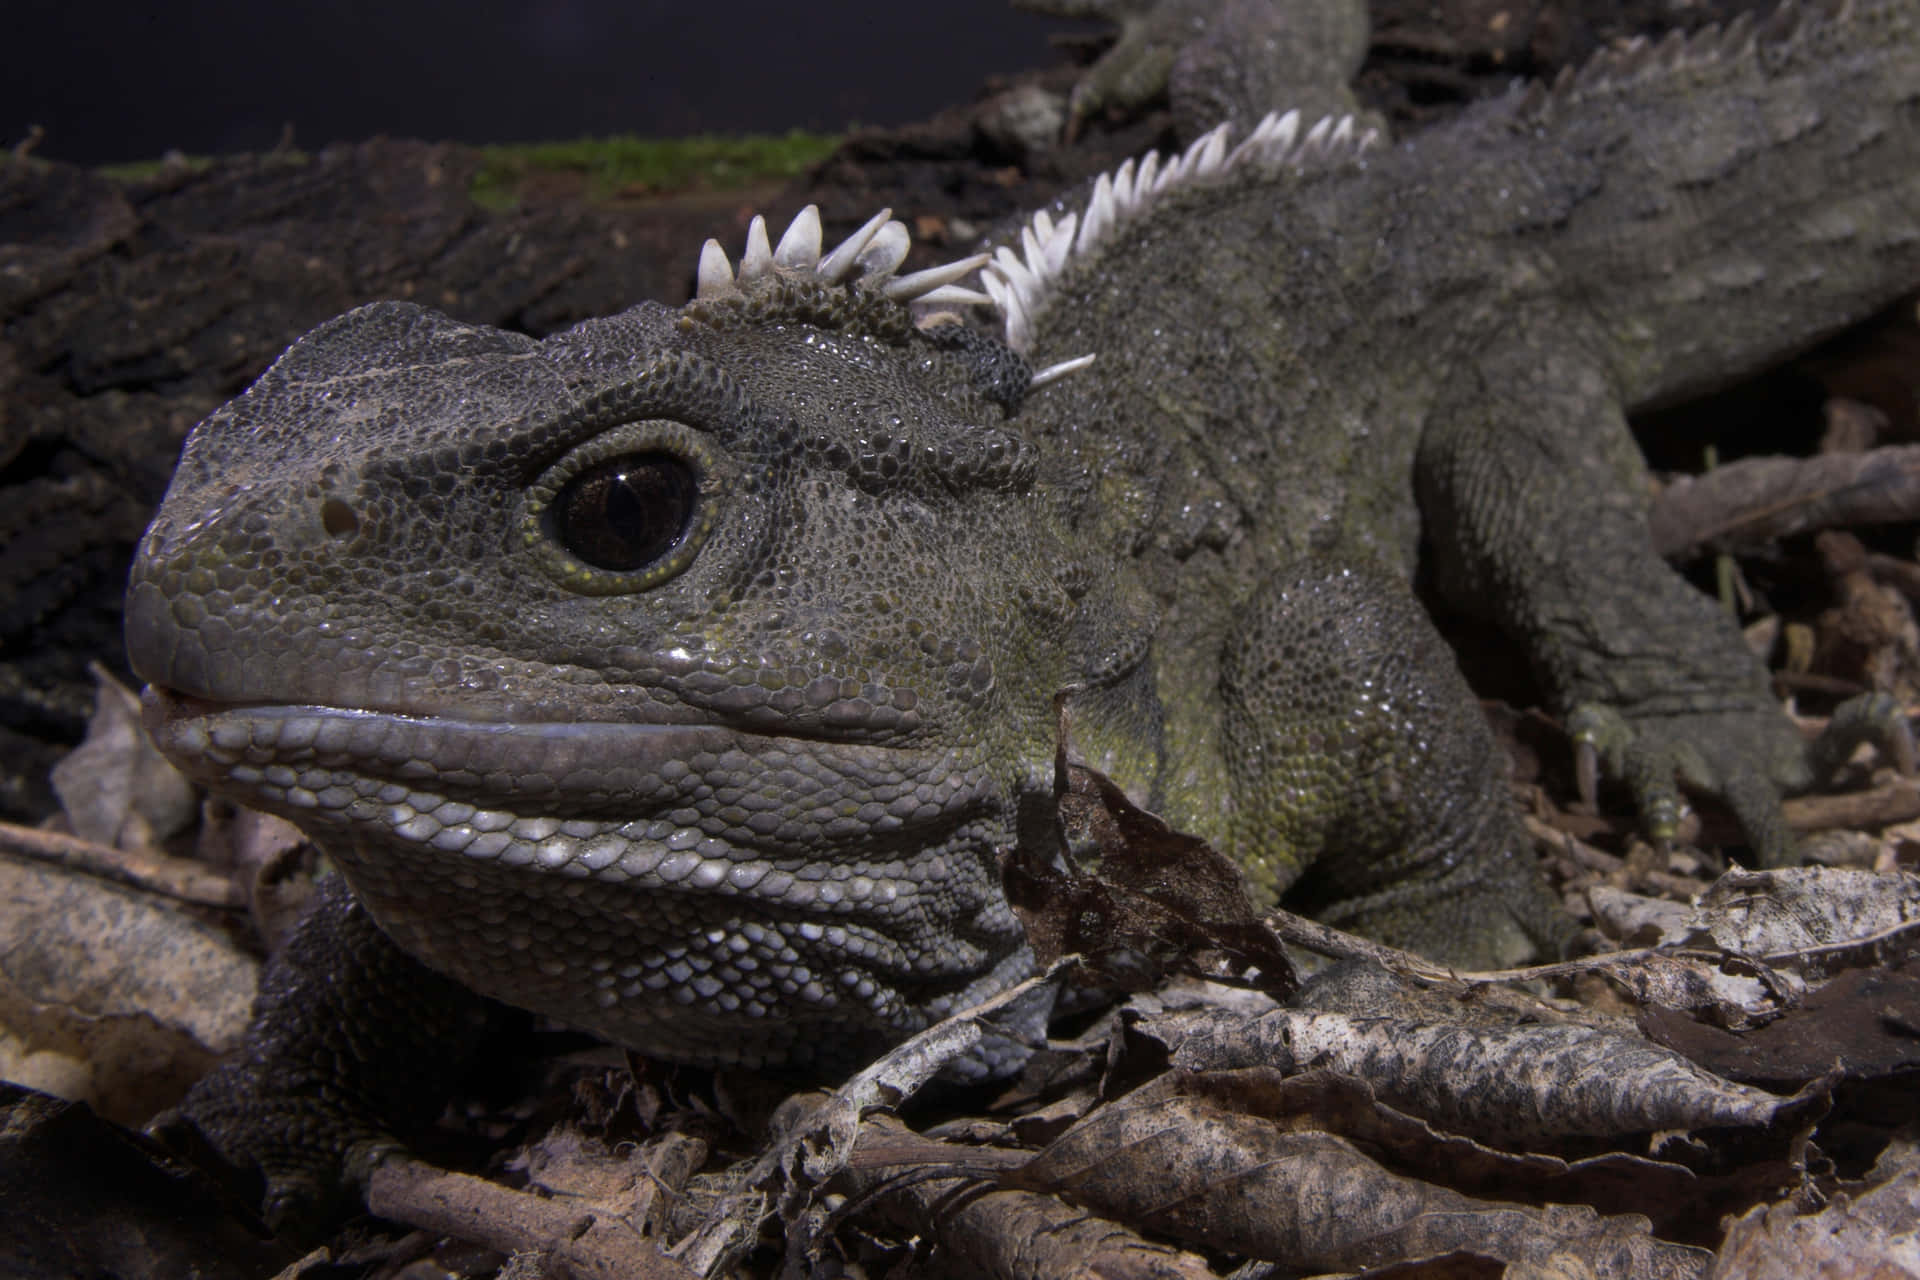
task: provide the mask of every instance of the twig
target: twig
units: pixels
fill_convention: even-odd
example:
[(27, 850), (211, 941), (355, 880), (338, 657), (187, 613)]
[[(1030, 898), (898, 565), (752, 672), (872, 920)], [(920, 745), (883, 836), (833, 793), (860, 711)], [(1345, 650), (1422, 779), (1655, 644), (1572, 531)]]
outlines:
[(752, 1243), (775, 1210), (792, 1215), (820, 1185), (846, 1167), (864, 1116), (907, 1099), (947, 1064), (976, 1045), (996, 1017), (1061, 982), (1078, 958), (1058, 960), (1046, 971), (936, 1023), (904, 1041), (834, 1090), (812, 1102), (801, 1117), (757, 1157), (701, 1228), (673, 1245), (673, 1256), (703, 1275), (715, 1274)]
[(25, 160), (45, 137), (45, 129), (40, 124), (29, 124), (26, 135), (10, 147), (10, 156), (16, 160)]
[(1530, 836), (1537, 841), (1550, 845), (1566, 854), (1574, 864), (1583, 870), (1609, 875), (1621, 872), (1626, 866), (1625, 860), (1592, 845), (1532, 814), (1523, 814), (1523, 822)]
[(564, 1274), (579, 1277), (632, 1278), (636, 1280), (697, 1280), (696, 1273), (663, 1254), (653, 1240), (641, 1234), (626, 1217), (565, 1199), (540, 1197), (463, 1174), (442, 1170), (403, 1155), (382, 1161), (369, 1179), (368, 1208), (379, 1216), (429, 1231), (453, 1236), (508, 1254), (538, 1253), (566, 1268)]
[(1806, 459), (1771, 457), (1745, 459), (1718, 467), (1708, 473), (1676, 480), (1655, 499), (1650, 517), (1656, 552), (1670, 558), (1687, 558), (1708, 550), (1734, 550), (1800, 532), (1834, 526), (1908, 521), (1920, 517), (1920, 445), (1899, 445), (1850, 454), (1832, 454)]
[(158, 894), (201, 905), (233, 909), (246, 905), (240, 891), (228, 878), (208, 871), (198, 864), (162, 853), (122, 850), (66, 834), (0, 822), (0, 852), (51, 863)]
[(1911, 601), (1920, 601), (1920, 564), (1882, 552), (1869, 552), (1867, 559), (1868, 569), (1876, 579), (1895, 588)]
[(1285, 941), (1320, 955), (1336, 959), (1363, 959), (1380, 965), (1394, 972), (1423, 981), (1449, 982), (1456, 976), (1452, 971), (1415, 954), (1351, 934), (1279, 908), (1273, 908), (1262, 914), (1262, 923)]
[[(1801, 835), (1831, 830), (1884, 827), (1920, 818), (1920, 779), (1899, 777), (1867, 790), (1796, 796), (1783, 801), (1783, 811), (1788, 828)], [(1619, 869), (1612, 855), (1577, 840), (1564, 831), (1530, 815), (1525, 818), (1530, 834), (1565, 848), (1578, 864), (1603, 873)], [(1700, 813), (1702, 844), (1739, 843), (1744, 838), (1731, 817), (1704, 808)], [(1614, 833), (1625, 835), (1631, 828), (1630, 821), (1603, 819)]]
[(1920, 818), (1920, 780), (1902, 777), (1866, 791), (1801, 796), (1786, 801), (1784, 807), (1787, 822), (1793, 830), (1804, 833), (1839, 828), (1883, 827)]

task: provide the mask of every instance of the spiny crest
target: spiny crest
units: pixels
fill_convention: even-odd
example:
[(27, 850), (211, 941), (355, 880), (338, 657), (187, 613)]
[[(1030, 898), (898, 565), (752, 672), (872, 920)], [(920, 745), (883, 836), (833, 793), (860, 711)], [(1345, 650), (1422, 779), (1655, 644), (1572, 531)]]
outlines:
[(907, 227), (884, 208), (833, 250), (822, 254), (822, 231), (818, 207), (810, 204), (797, 214), (775, 247), (770, 243), (765, 220), (757, 214), (750, 223), (746, 249), (736, 269), (718, 240), (707, 240), (698, 263), (696, 300), (713, 301), (743, 292), (743, 286), (780, 274), (812, 278), (828, 284), (862, 283), (898, 303), (976, 305), (990, 303), (988, 296), (954, 283), (988, 262), (984, 254), (898, 277), (894, 275), (912, 245)]
[(1564, 66), (1551, 83), (1536, 81), (1525, 86), (1517, 109), (1520, 117), (1542, 123), (1592, 96), (1614, 92), (1651, 76), (1668, 74), (1681, 69), (1733, 68), (1760, 55), (1762, 48), (1779, 51), (1790, 46), (1812, 27), (1847, 19), (1851, 0), (1783, 0), (1771, 13), (1756, 22), (1751, 13), (1741, 13), (1724, 27), (1712, 23), (1692, 33), (1672, 31), (1657, 42), (1637, 36), (1614, 48), (1600, 50), (1579, 67)]
[[(1357, 155), (1378, 141), (1375, 130), (1359, 128), (1353, 117), (1324, 118), (1303, 133), (1298, 110), (1267, 115), (1230, 151), (1226, 123), (1208, 132), (1178, 155), (1166, 161), (1155, 151), (1136, 162), (1130, 159), (1096, 181), (1084, 209), (1056, 220), (1045, 210), (1036, 212), (1020, 232), (1022, 255), (1008, 247), (894, 278), (910, 247), (909, 230), (884, 208), (831, 252), (823, 253), (818, 208), (811, 205), (800, 211), (775, 247), (770, 241), (763, 217), (753, 217), (745, 250), (737, 268), (717, 240), (707, 240), (698, 262), (696, 303), (737, 297), (752, 283), (775, 277), (867, 286), (895, 302), (931, 306), (992, 304), (1000, 314), (1008, 347), (1023, 354), (1031, 347), (1034, 318), (1072, 257), (1089, 252), (1118, 227), (1147, 210), (1169, 193), (1241, 170), (1301, 169)], [(1055, 363), (1034, 373), (1030, 386), (1036, 389), (1093, 363), (1089, 354)], [(978, 269), (985, 294), (956, 283)]]
[[(1353, 117), (1324, 118), (1302, 134), (1300, 112), (1269, 113), (1230, 151), (1227, 144), (1230, 126), (1224, 123), (1200, 137), (1178, 156), (1164, 162), (1158, 152), (1151, 152), (1136, 164), (1131, 158), (1096, 181), (1084, 209), (1056, 219), (1044, 210), (1035, 213), (1020, 234), (1021, 254), (1000, 246), (982, 276), (982, 284), (1003, 316), (1008, 346), (1023, 353), (1031, 346), (1035, 317), (1070, 260), (1093, 249), (1117, 228), (1147, 210), (1168, 193), (1244, 169), (1263, 171), (1314, 166), (1358, 155), (1377, 141), (1377, 131), (1360, 128)], [(1072, 371), (1063, 365), (1042, 371), (1041, 376)], [(1080, 368), (1091, 356), (1064, 364)]]
[[(912, 245), (906, 225), (891, 218), (891, 209), (882, 209), (832, 251), (822, 254), (822, 230), (817, 206), (811, 204), (798, 213), (775, 247), (770, 241), (764, 218), (757, 215), (750, 222), (746, 250), (736, 268), (718, 241), (710, 238), (703, 247), (697, 271), (696, 303), (709, 303), (742, 296), (745, 286), (775, 277), (831, 284), (860, 283), (896, 303), (926, 309), (963, 305), (992, 305), (993, 299), (984, 293), (957, 285), (957, 281), (991, 263), (990, 255), (980, 254), (899, 277), (893, 276)], [(1093, 362), (1092, 354), (1058, 363), (1034, 373), (1028, 389), (1040, 387)], [(928, 315), (928, 324), (942, 323), (951, 317), (938, 312)]]

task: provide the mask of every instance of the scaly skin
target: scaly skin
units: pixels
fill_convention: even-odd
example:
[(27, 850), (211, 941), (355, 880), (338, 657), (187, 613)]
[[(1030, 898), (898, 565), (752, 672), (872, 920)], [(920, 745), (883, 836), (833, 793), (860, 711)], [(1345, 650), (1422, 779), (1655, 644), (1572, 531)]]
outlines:
[[(674, 1060), (835, 1070), (1024, 974), (1030, 963), (996, 879), (1000, 852), (1053, 840), (1054, 694), (1069, 691), (1073, 748), (1144, 801), (1238, 857), (1263, 900), (1287, 890), (1339, 920), (1464, 965), (1555, 947), (1562, 932), (1503, 791), (1498, 754), (1451, 658), (1407, 589), (1424, 536), (1442, 589), (1520, 639), (1559, 709), (1589, 726), (1656, 822), (1677, 803), (1676, 776), (1729, 798), (1766, 862), (1791, 857), (1778, 797), (1814, 772), (1730, 624), (1651, 555), (1626, 411), (1734, 377), (1867, 313), (1920, 281), (1920, 48), (1914, 0), (1886, 0), (1845, 19), (1607, 60), (1568, 88), (1491, 103), (1404, 147), (1286, 147), (1172, 186), (1024, 285), (1018, 265), (996, 268), (1013, 346), (937, 319), (920, 328), (872, 282), (824, 281), (804, 252), (732, 277), (703, 259), (703, 298), (678, 310), (648, 304), (538, 343), (395, 303), (368, 307), (319, 328), (194, 433), (132, 576), (126, 626), (160, 745), (207, 784), (298, 821), (334, 858), (394, 949), (475, 990)], [(283, 1208), (313, 1190), (265, 1061), (190, 1098), (187, 1118), (265, 1166)], [(1028, 391), (1029, 369), (1089, 353), (1093, 366)], [(360, 1103), (325, 1131), (364, 1141), (381, 1121)], [(633, 476), (637, 495), (604, 497), (611, 472)], [(1019, 1051), (1001, 1044), (976, 1066), (1001, 1070)]]

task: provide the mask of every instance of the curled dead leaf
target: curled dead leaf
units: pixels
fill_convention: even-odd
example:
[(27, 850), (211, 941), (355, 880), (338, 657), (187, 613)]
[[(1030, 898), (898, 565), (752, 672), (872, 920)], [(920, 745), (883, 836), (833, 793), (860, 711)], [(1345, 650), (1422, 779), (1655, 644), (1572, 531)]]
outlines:
[(1603, 1217), (1587, 1206), (1526, 1206), (1484, 1201), (1389, 1171), (1343, 1138), (1317, 1131), (1284, 1131), (1259, 1117), (1234, 1112), (1180, 1092), (1178, 1077), (1167, 1077), (1097, 1111), (1007, 1179), (1016, 1186), (1059, 1193), (1104, 1215), (1222, 1252), (1285, 1261), (1301, 1271), (1353, 1269), (1460, 1252), (1540, 1266), (1559, 1258), (1575, 1259), (1595, 1278), (1697, 1277), (1710, 1257), (1703, 1251), (1656, 1240), (1644, 1219)]
[(1576, 1025), (1493, 1027), (1426, 1025), (1388, 1018), (1353, 1018), (1339, 1013), (1304, 1013), (1282, 1009), (1249, 1021), (1212, 1011), (1166, 1015), (1150, 1028), (1172, 1045), (1171, 1064), (1194, 1071), (1265, 1065), (1289, 1072), (1323, 1066), (1367, 1081), (1383, 1101), (1444, 1128), (1490, 1142), (1541, 1142), (1574, 1136), (1613, 1137), (1642, 1132), (1769, 1124), (1788, 1108), (1808, 1105), (1804, 1099), (1785, 1099), (1711, 1075), (1677, 1054), (1632, 1036)]

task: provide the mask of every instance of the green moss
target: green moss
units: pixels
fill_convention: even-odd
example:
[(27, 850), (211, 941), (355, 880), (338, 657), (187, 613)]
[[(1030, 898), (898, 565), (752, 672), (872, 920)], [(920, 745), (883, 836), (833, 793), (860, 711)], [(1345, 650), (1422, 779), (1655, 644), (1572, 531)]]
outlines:
[(156, 159), (100, 166), (97, 171), (108, 179), (125, 182), (137, 182), (155, 178), (163, 173), (185, 169), (192, 172), (204, 171), (212, 165), (213, 157), (201, 155), (186, 155), (178, 152)]
[(469, 194), (484, 207), (499, 209), (516, 205), (524, 180), (539, 173), (575, 173), (585, 177), (590, 198), (696, 189), (727, 190), (758, 182), (791, 178), (828, 156), (840, 140), (835, 136), (793, 131), (786, 134), (737, 137), (702, 136), (673, 139), (653, 139), (630, 136), (549, 143), (500, 145), (483, 147), (483, 161), (472, 182)]

